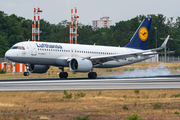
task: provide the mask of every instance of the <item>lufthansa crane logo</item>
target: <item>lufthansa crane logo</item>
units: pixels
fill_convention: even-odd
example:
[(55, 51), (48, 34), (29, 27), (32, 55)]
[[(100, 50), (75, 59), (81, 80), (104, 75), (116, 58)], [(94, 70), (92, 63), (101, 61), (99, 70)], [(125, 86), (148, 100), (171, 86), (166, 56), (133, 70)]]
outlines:
[(148, 31), (146, 27), (141, 27), (139, 30), (139, 37), (142, 41), (146, 41), (148, 37)]

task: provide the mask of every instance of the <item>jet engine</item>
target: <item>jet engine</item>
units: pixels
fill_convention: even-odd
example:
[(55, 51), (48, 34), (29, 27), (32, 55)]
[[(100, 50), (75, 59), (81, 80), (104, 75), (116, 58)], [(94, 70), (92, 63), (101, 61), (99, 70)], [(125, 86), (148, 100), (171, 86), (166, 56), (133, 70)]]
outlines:
[(29, 72), (34, 73), (46, 73), (49, 68), (49, 66), (45, 65), (38, 65), (30, 64), (29, 67)]
[(71, 59), (71, 60), (69, 64), (70, 70), (76, 72), (89, 72), (93, 67), (92, 62), (90, 60), (83, 58), (75, 58)]

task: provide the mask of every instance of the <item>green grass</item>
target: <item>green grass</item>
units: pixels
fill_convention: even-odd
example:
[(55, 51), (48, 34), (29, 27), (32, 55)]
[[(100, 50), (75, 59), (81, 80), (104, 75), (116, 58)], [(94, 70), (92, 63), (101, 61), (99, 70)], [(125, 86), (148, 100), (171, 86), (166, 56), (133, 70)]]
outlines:
[(177, 111), (175, 111), (174, 114), (179, 114), (179, 112)]
[(180, 94), (175, 94), (177, 95), (171, 95), (170, 98), (175, 97), (175, 98), (180, 97)]
[(76, 98), (80, 98), (85, 96), (87, 94), (85, 93), (82, 92), (78, 93), (74, 93), (75, 97)]
[(3, 69), (5, 68), (1, 69), (0, 70), (0, 74), (6, 74), (6, 71)]
[(154, 103), (156, 104), (152, 104), (152, 105), (154, 109), (158, 109), (161, 108), (161, 104), (159, 103)]
[(71, 99), (72, 97), (72, 93), (68, 94), (68, 93), (65, 89), (63, 92), (65, 96), (62, 97), (64, 98)]
[(128, 119), (123, 119), (125, 120), (143, 120), (141, 118), (139, 119), (137, 118), (139, 117), (138, 114), (134, 114), (130, 116), (128, 116)]
[(89, 120), (90, 115), (89, 115), (82, 117), (82, 118), (77, 116), (76, 119), (77, 120)]
[(122, 110), (128, 110), (128, 108), (125, 104), (122, 108), (124, 109)]

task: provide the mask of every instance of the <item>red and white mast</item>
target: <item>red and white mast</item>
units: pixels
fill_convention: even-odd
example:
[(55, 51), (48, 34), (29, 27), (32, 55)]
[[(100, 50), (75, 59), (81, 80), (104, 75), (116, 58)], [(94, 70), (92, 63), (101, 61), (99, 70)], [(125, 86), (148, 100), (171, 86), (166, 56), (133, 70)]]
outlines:
[(41, 11), (39, 7), (37, 12), (38, 16), (38, 43), (40, 40), (40, 32), (41, 34), (40, 27), (40, 18), (39, 13), (43, 11), (42, 10)]
[[(77, 30), (77, 18), (79, 18), (79, 16), (77, 16), (77, 10), (75, 7), (75, 14), (73, 14), (73, 9), (71, 9), (71, 17), (70, 30), (70, 44), (73, 44), (73, 38), (75, 38), (75, 44), (77, 44), (77, 35), (78, 37)], [(73, 21), (75, 20), (75, 30), (73, 26)]]
[(35, 41), (37, 39), (35, 38), (36, 32), (36, 8), (34, 8), (34, 24), (32, 24), (32, 41)]
[[(36, 41), (36, 34), (38, 34), (38, 43), (40, 40), (40, 32), (41, 34), (40, 27), (40, 18), (39, 13), (43, 11), (39, 9), (41, 8), (36, 8), (38, 9), (34, 8), (34, 24), (32, 24), (32, 41)], [(38, 30), (36, 27), (36, 14), (38, 14)]]
[(71, 17), (70, 30), (70, 44), (73, 44), (73, 9), (71, 9)]
[(77, 16), (78, 18), (77, 13), (77, 9), (75, 7), (75, 14), (74, 19), (75, 17), (75, 35), (74, 33), (75, 37), (75, 44), (77, 44)]

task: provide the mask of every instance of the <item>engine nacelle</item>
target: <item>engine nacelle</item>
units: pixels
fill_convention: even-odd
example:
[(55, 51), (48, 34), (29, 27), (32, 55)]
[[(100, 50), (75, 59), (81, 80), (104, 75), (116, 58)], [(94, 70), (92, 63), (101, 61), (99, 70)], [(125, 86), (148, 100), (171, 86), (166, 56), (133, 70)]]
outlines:
[(34, 73), (46, 73), (49, 68), (49, 66), (45, 65), (38, 65), (30, 64), (29, 68), (29, 72)]
[(93, 67), (92, 62), (91, 61), (84, 58), (74, 58), (70, 61), (69, 66), (71, 71), (80, 72), (89, 72)]

